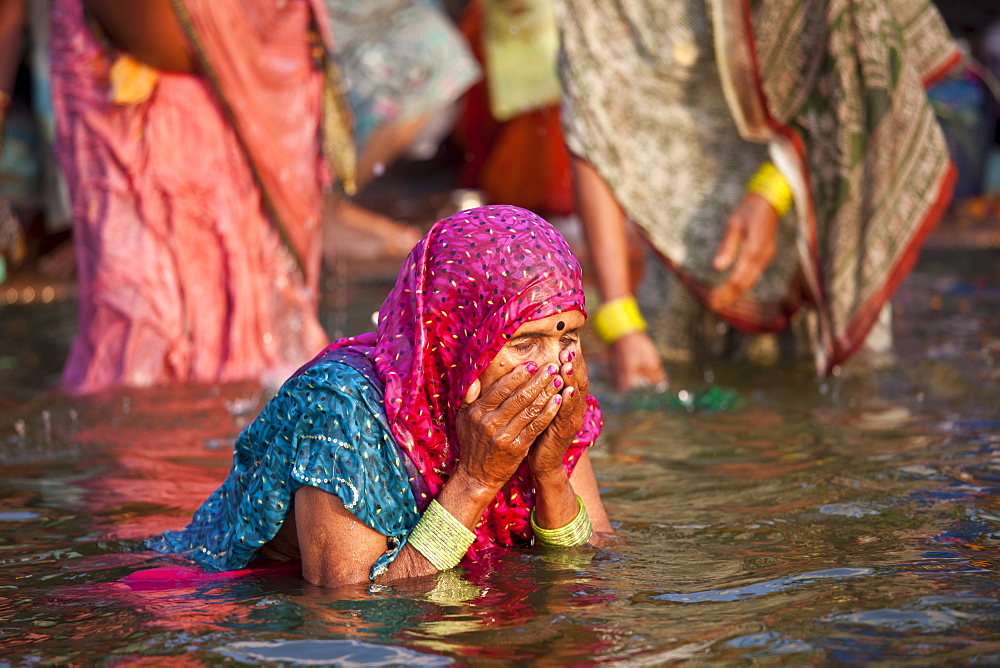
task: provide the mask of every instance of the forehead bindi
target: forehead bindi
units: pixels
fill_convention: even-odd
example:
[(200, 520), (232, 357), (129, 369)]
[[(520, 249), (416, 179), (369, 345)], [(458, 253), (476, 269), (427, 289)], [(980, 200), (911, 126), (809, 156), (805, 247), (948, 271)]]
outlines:
[(572, 332), (580, 328), (585, 321), (580, 311), (572, 311), (558, 314), (537, 320), (524, 323), (515, 333), (512, 338), (524, 336), (557, 335), (561, 332)]

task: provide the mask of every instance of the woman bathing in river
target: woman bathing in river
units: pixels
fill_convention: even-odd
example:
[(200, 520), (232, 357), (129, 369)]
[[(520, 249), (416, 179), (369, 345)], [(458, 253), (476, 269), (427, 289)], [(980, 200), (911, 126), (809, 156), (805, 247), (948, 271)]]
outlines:
[(241, 569), (258, 556), (278, 560), (301, 559), (304, 578), (325, 586), (426, 575), (452, 567), (496, 545), (570, 547), (587, 543), (598, 545), (612, 532), (586, 450), (601, 430), (600, 410), (589, 394), (588, 372), (578, 337), (586, 318), (580, 266), (562, 236), (544, 220), (520, 208), (500, 206), (469, 210), (437, 222), (407, 257), (394, 287), (380, 309), (377, 332), (334, 342), (289, 380), (237, 439), (232, 471), (182, 531), (169, 531), (149, 543), (156, 551), (183, 555), (210, 570)]

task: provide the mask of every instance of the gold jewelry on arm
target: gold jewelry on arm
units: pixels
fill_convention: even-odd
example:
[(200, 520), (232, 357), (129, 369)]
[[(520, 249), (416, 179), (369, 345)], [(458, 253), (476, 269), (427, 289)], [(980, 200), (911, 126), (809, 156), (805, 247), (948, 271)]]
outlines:
[(538, 526), (535, 519), (535, 512), (532, 508), (530, 519), (536, 542), (541, 545), (548, 547), (573, 547), (585, 544), (589, 541), (593, 531), (589, 516), (581, 498), (577, 496), (579, 510), (576, 516), (569, 524), (557, 529), (544, 529)]
[(429, 561), (439, 571), (447, 570), (457, 565), (475, 540), (475, 534), (466, 527), (441, 505), (436, 500), (432, 500), (425, 510), (420, 520), (408, 536), (408, 543)]
[(11, 96), (6, 92), (0, 89), (0, 111), (10, 106), (12, 101)]
[(628, 295), (605, 302), (597, 311), (593, 320), (593, 326), (599, 337), (606, 345), (610, 345), (624, 336), (637, 331), (646, 331), (647, 325), (640, 311), (634, 296)]
[(758, 194), (771, 204), (776, 211), (779, 218), (783, 217), (791, 208), (793, 201), (793, 194), (786, 180), (779, 170), (770, 162), (765, 162), (749, 181), (746, 187), (746, 191)]

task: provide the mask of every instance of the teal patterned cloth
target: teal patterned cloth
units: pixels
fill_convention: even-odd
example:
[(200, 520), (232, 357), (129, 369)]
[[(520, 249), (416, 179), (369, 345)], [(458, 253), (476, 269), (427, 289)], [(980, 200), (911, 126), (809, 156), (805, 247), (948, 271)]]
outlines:
[(383, 573), (405, 543), (406, 536), (420, 518), (409, 482), (411, 465), (390, 433), (383, 406), (383, 387), (368, 357), (347, 348), (324, 353), (303, 371), (289, 379), (236, 441), (233, 467), (222, 485), (206, 500), (183, 531), (169, 531), (146, 542), (156, 552), (185, 556), (206, 569), (222, 571), (246, 567), (254, 558), (258, 549), (274, 537), (293, 507), (294, 492), (303, 485), (310, 485), (337, 496), (353, 515), (387, 539), (386, 552), (372, 565), (371, 579)]
[(355, 122), (355, 139), (360, 150), (364, 148), (375, 129), (391, 122), (409, 120), (426, 113), (444, 109), (458, 99), (482, 74), (464, 38), (436, 0), (326, 0), (334, 46), (334, 56), (342, 70)]

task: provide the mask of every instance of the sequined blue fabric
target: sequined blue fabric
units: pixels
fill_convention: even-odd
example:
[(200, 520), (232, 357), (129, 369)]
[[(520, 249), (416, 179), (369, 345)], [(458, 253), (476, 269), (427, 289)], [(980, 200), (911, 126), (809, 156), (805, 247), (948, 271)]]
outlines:
[(183, 531), (169, 531), (146, 542), (148, 547), (161, 553), (181, 555), (212, 571), (244, 568), (255, 556), (258, 549), (274, 537), (293, 506), (294, 493), (301, 485), (310, 485), (337, 496), (360, 521), (387, 537), (387, 550), (372, 567), (371, 578), (381, 574), (396, 555), (419, 517), (409, 482), (406, 459), (389, 431), (383, 406), (383, 388), (368, 357), (346, 348), (325, 354), (299, 374), (288, 380), (255, 420), (244, 429), (236, 441), (233, 466), (223, 484), (204, 502)]

